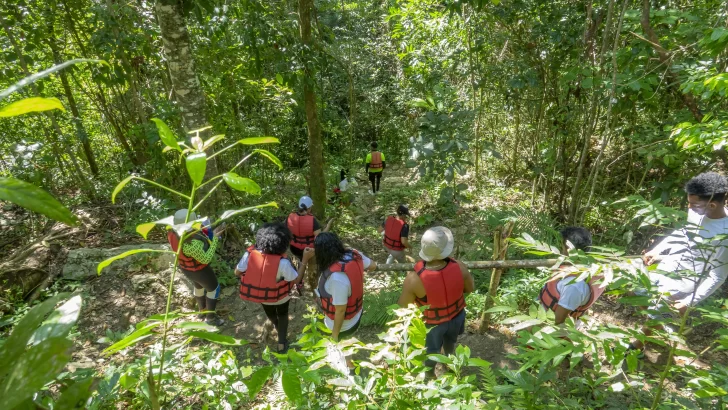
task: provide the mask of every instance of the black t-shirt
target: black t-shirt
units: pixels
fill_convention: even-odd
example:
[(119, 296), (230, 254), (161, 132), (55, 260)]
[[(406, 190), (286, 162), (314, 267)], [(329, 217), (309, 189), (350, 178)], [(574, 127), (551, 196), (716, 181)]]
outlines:
[[(408, 237), (409, 231), (409, 224), (407, 223), (405, 223), (402, 227), (400, 234), (400, 237)], [(386, 226), (386, 218), (385, 221), (381, 223), (382, 228), (385, 228)]]

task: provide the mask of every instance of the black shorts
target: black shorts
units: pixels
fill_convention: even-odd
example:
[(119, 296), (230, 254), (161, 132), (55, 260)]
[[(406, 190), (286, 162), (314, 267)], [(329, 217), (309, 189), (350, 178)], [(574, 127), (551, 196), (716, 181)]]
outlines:
[(428, 325), (426, 326), (429, 330), (426, 336), (426, 345), (427, 353), (432, 354), (434, 353), (438, 354), (446, 341), (452, 344), (456, 343), (458, 336), (464, 333), (465, 329), (465, 317), (466, 319), (465, 308), (459, 314), (449, 321), (436, 325)]

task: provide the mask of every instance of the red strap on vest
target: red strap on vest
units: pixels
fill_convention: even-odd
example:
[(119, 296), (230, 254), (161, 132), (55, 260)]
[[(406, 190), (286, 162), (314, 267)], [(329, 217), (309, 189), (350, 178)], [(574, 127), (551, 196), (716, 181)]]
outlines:
[(292, 239), (290, 245), (299, 249), (304, 249), (307, 247), (313, 248), (315, 239), (314, 232), (314, 215), (300, 215), (296, 213), (291, 213), (287, 220), (288, 227), (292, 234)]
[(381, 156), (381, 152), (377, 151), (375, 151), (371, 153), (371, 161), (369, 165), (369, 169), (381, 169), (383, 166)]
[[(353, 318), (360, 312), (363, 307), (363, 280), (364, 270), (362, 257), (357, 251), (353, 251), (353, 259), (344, 263), (340, 261), (330, 266), (328, 270), (331, 274), (335, 272), (344, 272), (347, 276), (349, 280), (351, 288), (351, 293), (347, 301), (345, 319), (348, 320)], [(332, 297), (321, 297), (321, 306), (325, 314), (331, 319), (335, 319), (335, 315), (336, 309)]]
[(252, 246), (247, 250), (249, 254), (247, 271), (241, 276), (239, 294), (242, 299), (258, 303), (273, 303), (282, 300), (290, 294), (291, 283), (285, 280), (276, 281), (278, 273), (279, 264), (286, 259), (282, 255), (264, 254)]
[(385, 222), (384, 237), (383, 242), (386, 247), (393, 250), (401, 250), (405, 249), (405, 248), (401, 241), (401, 233), (405, 223), (403, 220), (396, 218), (390, 215)]
[[(203, 269), (209, 265), (205, 264), (201, 264), (200, 262), (193, 258), (184, 254), (183, 250), (179, 255), (178, 264), (179, 268), (188, 271), (198, 271)], [(174, 252), (178, 252), (177, 251), (179, 244), (179, 237), (174, 230), (169, 230), (167, 233), (167, 237), (171, 247)]]
[(430, 305), (423, 313), (425, 323), (434, 325), (446, 322), (451, 320), (461, 312), (466, 306), (464, 298), (464, 282), (461, 269), (456, 260), (448, 258), (446, 266), (439, 270), (427, 270), (424, 261), (419, 261), (415, 266), (415, 271), (418, 275), (424, 286), (426, 294), (424, 298), (416, 297), (415, 301), (420, 306)]

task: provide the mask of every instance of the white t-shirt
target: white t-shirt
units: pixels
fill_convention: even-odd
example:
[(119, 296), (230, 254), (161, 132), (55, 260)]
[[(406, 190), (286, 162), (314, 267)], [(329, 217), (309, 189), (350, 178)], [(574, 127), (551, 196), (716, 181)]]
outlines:
[(575, 277), (568, 277), (557, 282), (557, 290), (560, 294), (558, 305), (568, 310), (573, 311), (587, 303), (589, 301), (591, 294), (590, 286), (585, 282), (581, 280), (577, 281)]
[(349, 184), (346, 178), (342, 180), (341, 180), (339, 184), (339, 188), (341, 192), (346, 192)]
[[(294, 280), (298, 277), (297, 271), (288, 259), (281, 259), (279, 263), (276, 281), (284, 280), (290, 282)], [(246, 251), (236, 267), (239, 272), (246, 272), (248, 267), (249, 253)], [(287, 296), (279, 301), (271, 303), (261, 303), (265, 305), (280, 305), (290, 300), (290, 296)]]
[[(324, 284), (324, 288), (328, 293), (332, 295), (332, 299), (333, 305), (347, 305), (349, 296), (351, 295), (351, 284), (346, 274), (342, 272), (333, 272)], [(352, 328), (360, 319), (362, 314), (362, 309), (353, 318), (344, 320), (340, 332), (343, 332)], [(362, 256), (363, 267), (365, 270), (370, 266), (371, 260), (361, 252), (358, 253)], [(334, 320), (325, 315), (324, 318), (325, 325), (332, 331), (334, 327)], [(351, 260), (352, 256), (351, 253), (347, 253), (341, 261)], [(318, 289), (315, 291), (318, 296)]]
[[(664, 256), (658, 266), (659, 271), (674, 272), (682, 270), (689, 270), (698, 275), (705, 275), (705, 279), (698, 285), (699, 277), (679, 279), (673, 279), (654, 272), (649, 273), (652, 281), (658, 286), (659, 292), (673, 294), (680, 292), (690, 294), (676, 301), (687, 305), (692, 301), (694, 305), (706, 298), (716, 291), (725, 281), (728, 276), (728, 240), (711, 240), (715, 235), (728, 235), (728, 217), (717, 219), (702, 217), (689, 209), (688, 220), (698, 226), (690, 226), (673, 231), (671, 235), (662, 240), (649, 254), (657, 255), (668, 249), (668, 255)], [(696, 292), (693, 300), (692, 292)], [(707, 244), (714, 247), (706, 248)]]

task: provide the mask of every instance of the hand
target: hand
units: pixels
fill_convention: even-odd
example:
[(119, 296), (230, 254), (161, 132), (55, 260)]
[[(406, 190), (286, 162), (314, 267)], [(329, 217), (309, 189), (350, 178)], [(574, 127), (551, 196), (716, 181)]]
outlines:
[(649, 254), (651, 253), (647, 253), (643, 255), (642, 256), (642, 260), (645, 265), (645, 266), (649, 266), (653, 264), (659, 260), (659, 255)]
[(678, 302), (673, 305), (673, 306), (676, 310), (677, 309), (680, 314), (680, 315), (684, 315), (686, 312), (689, 306), (681, 302)]
[(311, 258), (315, 256), (315, 249), (313, 248), (308, 248), (308, 247), (304, 249), (303, 255), (302, 262), (308, 262)]

